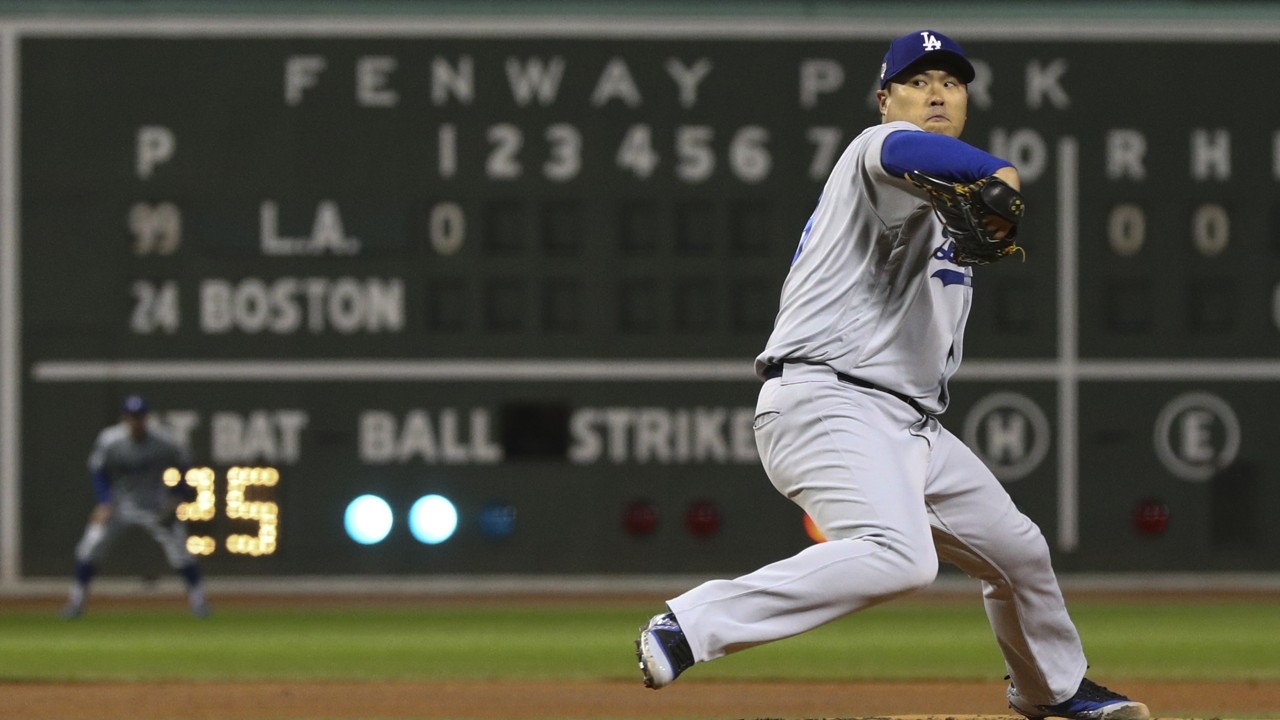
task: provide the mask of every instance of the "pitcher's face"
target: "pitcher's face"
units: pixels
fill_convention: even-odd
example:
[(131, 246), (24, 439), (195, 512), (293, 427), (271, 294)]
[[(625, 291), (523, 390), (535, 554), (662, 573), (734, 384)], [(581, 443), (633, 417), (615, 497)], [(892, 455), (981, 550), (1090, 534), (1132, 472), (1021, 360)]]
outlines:
[(883, 122), (902, 120), (909, 122), (924, 130), (957, 138), (961, 136), (967, 117), (968, 87), (946, 69), (924, 69), (903, 78), (901, 82), (893, 81), (883, 90), (877, 92)]

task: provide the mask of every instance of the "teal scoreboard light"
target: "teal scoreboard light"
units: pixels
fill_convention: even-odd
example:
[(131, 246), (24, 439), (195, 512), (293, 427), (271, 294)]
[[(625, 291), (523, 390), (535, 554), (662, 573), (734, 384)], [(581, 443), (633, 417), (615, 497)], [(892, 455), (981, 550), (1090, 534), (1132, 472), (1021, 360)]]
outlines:
[[(518, 23), (228, 20), (13, 23), (6, 64), (12, 222), (6, 279), (19, 322), (10, 326), (18, 400), (7, 420), (18, 437), (16, 536), (23, 577), (63, 576), (92, 499), (83, 463), (96, 432), (114, 419), (122, 395), (139, 391), (193, 447), (199, 502), (181, 511), (209, 572), (227, 576), (736, 572), (779, 558), (811, 543), (800, 512), (772, 490), (756, 456), (751, 426), (757, 384), (751, 366), (769, 333), (789, 259), (830, 168), (857, 131), (878, 121), (873, 90), (885, 43), (901, 29), (849, 25), (752, 26), (577, 23), (570, 30), (524, 29)], [(1280, 105), (1265, 100), (1248, 68), (1270, 67), (1278, 38), (1258, 29), (1205, 39), (1176, 26), (1122, 41), (1093, 30), (976, 36), (952, 29), (977, 64), (966, 139), (1020, 164), (1030, 211), (1022, 232), (1027, 260), (978, 269), (964, 365), (945, 424), (975, 447), (1045, 533), (1065, 570), (1280, 570), (1280, 535), (1266, 508), (1280, 506), (1280, 410)], [(160, 563), (146, 551), (114, 551), (105, 572), (153, 573)], [(1205, 97), (1259, 98), (1229, 111)]]

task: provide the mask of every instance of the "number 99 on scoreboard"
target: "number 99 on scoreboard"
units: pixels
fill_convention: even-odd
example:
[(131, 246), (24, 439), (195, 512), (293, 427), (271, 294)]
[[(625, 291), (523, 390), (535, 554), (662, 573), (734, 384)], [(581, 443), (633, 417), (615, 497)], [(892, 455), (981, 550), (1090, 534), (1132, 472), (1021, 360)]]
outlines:
[[(277, 548), (279, 528), (279, 506), (273, 499), (248, 499), (252, 488), (267, 488), (262, 492), (271, 493), (281, 478), (275, 467), (251, 467), (235, 466), (226, 470), (223, 510), (227, 519), (256, 524), (256, 533), (238, 532), (228, 534), (223, 542), (226, 552), (238, 555), (261, 556), (274, 554)], [(177, 468), (169, 468), (164, 475), (164, 483), (173, 489), (183, 482), (196, 493), (192, 500), (178, 504), (174, 511), (177, 520), (186, 523), (208, 523), (217, 517), (216, 473), (211, 467), (192, 467), (184, 473)], [(187, 548), (193, 555), (206, 556), (214, 554), (218, 549), (218, 540), (212, 536), (192, 534), (187, 538)]]

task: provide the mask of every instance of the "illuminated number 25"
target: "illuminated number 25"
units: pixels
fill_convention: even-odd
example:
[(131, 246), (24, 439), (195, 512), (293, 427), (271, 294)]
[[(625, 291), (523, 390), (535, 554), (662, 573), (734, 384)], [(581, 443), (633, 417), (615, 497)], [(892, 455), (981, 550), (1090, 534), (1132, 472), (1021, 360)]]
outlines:
[[(257, 521), (258, 531), (256, 535), (237, 533), (229, 535), (226, 540), (226, 547), (229, 553), (256, 556), (273, 554), (277, 548), (279, 514), (277, 502), (246, 500), (246, 489), (253, 486), (274, 487), (279, 481), (279, 472), (273, 467), (232, 467), (226, 472), (227, 487), (224, 499), (226, 514), (229, 519)], [(195, 489), (197, 495), (192, 501), (179, 504), (174, 512), (179, 521), (208, 521), (216, 516), (215, 472), (207, 467), (190, 468), (183, 476), (175, 467), (165, 471), (164, 482), (172, 488), (183, 482)], [(187, 540), (187, 551), (199, 555), (210, 555), (216, 550), (217, 542), (213, 537), (192, 535)]]

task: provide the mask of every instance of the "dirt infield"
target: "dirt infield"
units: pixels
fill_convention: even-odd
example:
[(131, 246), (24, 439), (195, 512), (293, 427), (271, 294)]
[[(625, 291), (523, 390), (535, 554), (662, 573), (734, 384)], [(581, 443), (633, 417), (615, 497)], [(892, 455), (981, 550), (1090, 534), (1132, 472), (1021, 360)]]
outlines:
[[(1002, 699), (1003, 683), (831, 683), (687, 682), (656, 692), (641, 688), (639, 682), (545, 682), (477, 681), (412, 683), (174, 683), (0, 684), (0, 718), (19, 720), (174, 720), (207, 720), (435, 718), (507, 719), (512, 718), (789, 718), (861, 718), (889, 716), (957, 720), (1010, 718)], [(1149, 704), (1156, 717), (1202, 718), (1280, 715), (1280, 684), (1126, 682), (1125, 691)]]

